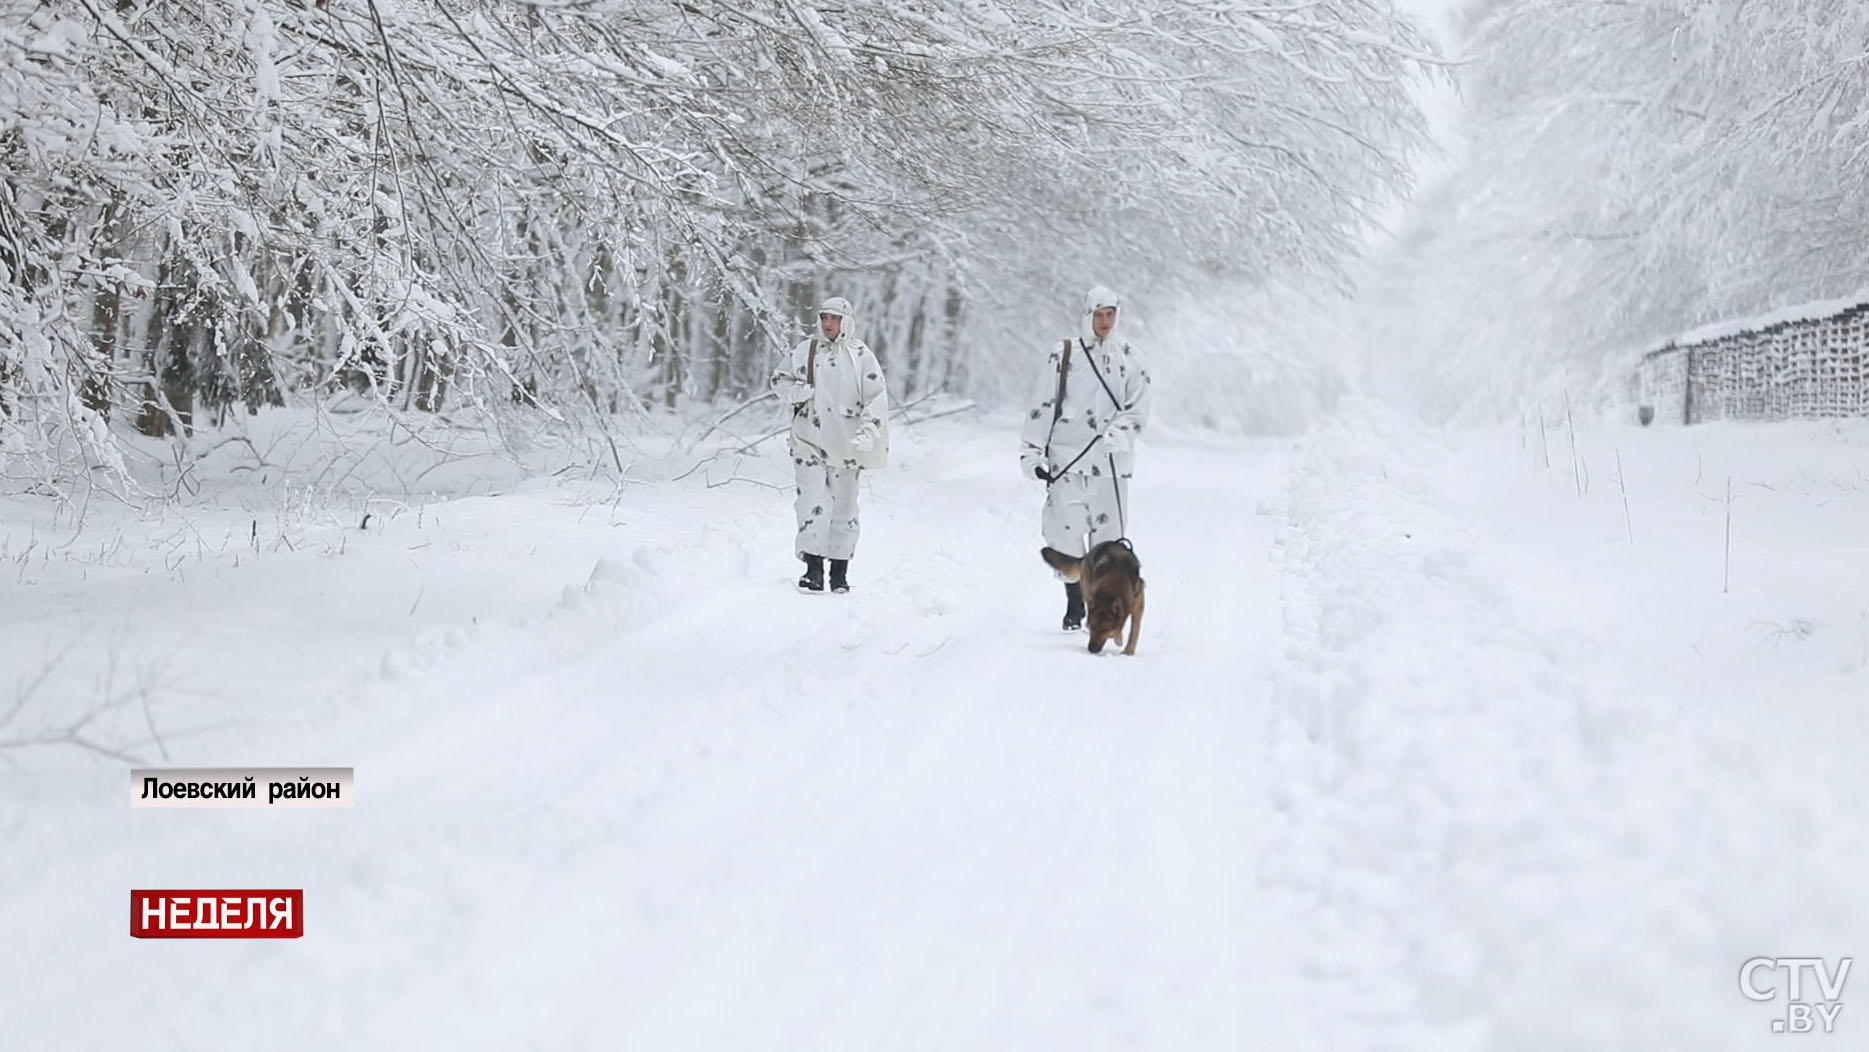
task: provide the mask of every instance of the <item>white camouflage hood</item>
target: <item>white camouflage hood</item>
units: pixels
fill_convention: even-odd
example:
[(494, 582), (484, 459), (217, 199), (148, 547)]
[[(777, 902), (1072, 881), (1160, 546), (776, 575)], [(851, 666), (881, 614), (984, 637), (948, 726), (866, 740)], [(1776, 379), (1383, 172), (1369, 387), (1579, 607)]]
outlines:
[[(842, 326), (839, 339), (854, 339), (855, 321), (853, 310), (849, 300), (839, 296), (833, 296), (824, 300), (818, 310), (818, 314), (832, 314), (842, 318)], [(816, 328), (817, 335), (822, 338), (822, 328)]]
[(1094, 287), (1086, 294), (1080, 320), (1080, 336), (1087, 343), (1096, 343), (1096, 337), (1092, 328), (1092, 317), (1097, 310), (1104, 307), (1114, 307), (1118, 311), (1116, 325), (1112, 329), (1109, 338), (1114, 339), (1122, 324), (1121, 300), (1118, 294), (1107, 287), (1099, 285)]

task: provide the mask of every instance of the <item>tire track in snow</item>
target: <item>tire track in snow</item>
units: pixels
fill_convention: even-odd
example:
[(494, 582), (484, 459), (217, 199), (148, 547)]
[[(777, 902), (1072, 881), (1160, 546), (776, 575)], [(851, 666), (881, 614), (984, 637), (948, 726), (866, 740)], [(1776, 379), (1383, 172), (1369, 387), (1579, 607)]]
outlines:
[[(617, 1037), (649, 1047), (1026, 1047), (1064, 1032), (1077, 1047), (1222, 1048), (1264, 1033), (1294, 1003), (1274, 964), (1290, 947), (1278, 939), (1280, 911), (1254, 891), (1262, 801), (1265, 648), (1241, 647), (1241, 637), (1276, 611), (1250, 521), (1216, 566), (1209, 535), (1247, 499), (1209, 485), (1216, 464), (1160, 466), (1164, 477), (1197, 481), (1165, 486), (1144, 556), (1154, 599), (1138, 658), (1084, 655), (1081, 638), (1054, 631), (1057, 586), (1037, 560), (1032, 491), (968, 475), (969, 448), (947, 479), (906, 481), (948, 494), (889, 492), (900, 507), (972, 509), (916, 524), (869, 512), (851, 597), (798, 597), (777, 580), (722, 587), (536, 685), (569, 699), (627, 678), (635, 690), (630, 742), (587, 726), (588, 746), (666, 759), (649, 778), (615, 762), (588, 787), (587, 801), (656, 800), (626, 823), (628, 847), (586, 847), (578, 869), (612, 873), (618, 899), (651, 901), (653, 919), (618, 914), (575, 948), (606, 947), (603, 972), (641, 979), (636, 996), (618, 995)], [(589, 991), (561, 944), (520, 970), (552, 973), (566, 1011)], [(661, 669), (694, 668), (690, 689), (645, 677), (644, 653)], [(515, 711), (529, 707), (523, 683), (511, 697)], [(520, 923), (486, 947), (523, 937)]]
[[(935, 427), (865, 494), (865, 538), (850, 597), (795, 595), (784, 497), (750, 492), (737, 515), (681, 539), (662, 533), (628, 549), (546, 617), (441, 634), (340, 705), (335, 725), (291, 742), (359, 768), (360, 806), (287, 823), (234, 813), (165, 822), (175, 834), (124, 845), (139, 874), (223, 873), (307, 888), (312, 938), (239, 956), (192, 953), (187, 971), (142, 970), (124, 1021), (80, 1011), (104, 966), (82, 968), (83, 988), (46, 976), (19, 990), (15, 1023), (41, 1047), (107, 1047), (158, 1030), (281, 1047), (621, 1048), (1012, 1049), (1312, 1047), (1313, 1014), (1283, 965), (1296, 941), (1290, 897), (1262, 889), (1256, 871), (1266, 846), (1265, 689), (1277, 605), (1263, 558), (1268, 528), (1244, 512), (1277, 481), (1279, 465), (1245, 444), (1149, 447), (1134, 496), (1151, 602), (1138, 657), (1091, 656), (1056, 628), (1061, 590), (1036, 558), (1038, 488), (1015, 479), (1007, 433)], [(116, 889), (125, 859), (99, 853), (84, 876)], [(140, 945), (107, 955), (114, 975), (167, 948)], [(677, 519), (682, 489), (636, 494)]]

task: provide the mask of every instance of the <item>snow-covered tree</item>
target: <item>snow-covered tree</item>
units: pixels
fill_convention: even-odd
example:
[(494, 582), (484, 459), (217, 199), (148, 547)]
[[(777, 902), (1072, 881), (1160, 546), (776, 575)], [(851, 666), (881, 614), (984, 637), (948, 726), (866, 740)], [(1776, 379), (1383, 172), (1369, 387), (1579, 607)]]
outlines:
[(48, 0), (0, 8), (0, 89), (6, 99), (0, 195), (0, 440), (53, 461), (105, 456), (109, 419), (134, 419), (150, 434), (181, 432), (213, 414), (350, 385), (401, 411), (463, 403), (574, 420), (759, 389), (771, 347), (792, 335), (830, 286), (852, 299), (899, 386), (996, 394), (1047, 309), (1097, 279), (1145, 295), (1225, 278), (1264, 284), (1332, 275), (1370, 217), (1407, 184), (1409, 155), (1423, 135), (1409, 85), (1435, 63), (1429, 45), (1386, 2), (1332, 0), (1291, 8), (1224, 0), (665, 0), (464, 4), (446, 0)]
[(1465, 46), (1473, 59), (1464, 80), (1470, 161), (1418, 211), (1417, 228), (1375, 285), (1385, 305), (1374, 343), (1404, 357), (1419, 390), (1451, 393), (1437, 408), (1516, 416), (1521, 397), (1551, 373), (1588, 381), (1625, 367), (1626, 353), (1703, 322), (1849, 293), (1869, 283), (1869, 8), (1844, 0), (1798, 0), (1770, 5), (1723, 0), (1582, 4), (1545, 0), (1494, 0), (1472, 9)]

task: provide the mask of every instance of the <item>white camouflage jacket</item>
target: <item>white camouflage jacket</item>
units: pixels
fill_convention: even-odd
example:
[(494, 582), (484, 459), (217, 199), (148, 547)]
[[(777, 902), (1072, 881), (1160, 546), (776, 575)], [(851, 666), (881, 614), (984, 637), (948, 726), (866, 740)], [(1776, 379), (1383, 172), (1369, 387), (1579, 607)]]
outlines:
[[(874, 353), (862, 342), (846, 334), (833, 341), (819, 335), (799, 342), (782, 361), (771, 378), (773, 388), (792, 409), (789, 445), (795, 461), (819, 460), (835, 466), (879, 470), (887, 464), (889, 398), (884, 374)], [(869, 448), (863, 449), (858, 435), (869, 435)]]
[(1061, 411), (1056, 404), (1065, 341), (1055, 343), (1033, 386), (1026, 418), (1021, 429), (1021, 473), (1030, 479), (1041, 464), (1055, 477), (1064, 472), (1089, 475), (1109, 473), (1124, 479), (1133, 475), (1134, 443), (1148, 422), (1150, 409), (1150, 379), (1142, 355), (1113, 333), (1105, 341), (1093, 341), (1080, 336), (1070, 341), (1070, 352)]

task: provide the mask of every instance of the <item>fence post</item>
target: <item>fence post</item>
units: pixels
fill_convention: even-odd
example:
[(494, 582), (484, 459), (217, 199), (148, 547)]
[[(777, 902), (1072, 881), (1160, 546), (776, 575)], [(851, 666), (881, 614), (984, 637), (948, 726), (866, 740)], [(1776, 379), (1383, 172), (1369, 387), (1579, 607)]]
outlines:
[(1684, 350), (1685, 357), (1683, 391), (1682, 423), (1685, 426), (1694, 424), (1694, 385), (1695, 381), (1694, 368), (1694, 349), (1690, 346)]

